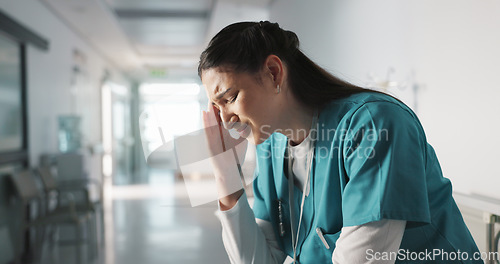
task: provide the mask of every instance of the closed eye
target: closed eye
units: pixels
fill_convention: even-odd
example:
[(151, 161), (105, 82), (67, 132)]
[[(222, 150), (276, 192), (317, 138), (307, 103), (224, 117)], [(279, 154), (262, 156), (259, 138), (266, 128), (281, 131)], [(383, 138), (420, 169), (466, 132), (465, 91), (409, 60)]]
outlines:
[(236, 101), (238, 94), (237, 92), (234, 96), (228, 99), (228, 103), (232, 103)]
[(219, 110), (219, 106), (213, 102), (212, 101), (212, 106), (216, 108), (218, 110)]

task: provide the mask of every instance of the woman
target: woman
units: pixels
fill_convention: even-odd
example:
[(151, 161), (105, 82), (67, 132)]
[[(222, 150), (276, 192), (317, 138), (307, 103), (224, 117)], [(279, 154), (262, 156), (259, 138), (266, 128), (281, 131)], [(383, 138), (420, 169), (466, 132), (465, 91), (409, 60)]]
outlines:
[(392, 263), (396, 262), (483, 263), (474, 255), (478, 250), (452, 197), (450, 181), (443, 177), (433, 148), (427, 143), (423, 129), (414, 113), (404, 104), (391, 96), (352, 85), (333, 76), (315, 64), (300, 51), (298, 37), (292, 32), (281, 29), (277, 23), (263, 22), (245, 22), (229, 25), (215, 36), (201, 56), (198, 70), (211, 102), (209, 109), (203, 116), (208, 139), (214, 156), (223, 153), (238, 142), (229, 137), (226, 129), (235, 129), (243, 137), (250, 136), (257, 147), (257, 176), (253, 186), (255, 199), (252, 211), (243, 190), (233, 193), (227, 192), (225, 185), (239, 176), (227, 171), (225, 159), (215, 160), (214, 166), (220, 192), (225, 194), (219, 200), (224, 244), (232, 263)]

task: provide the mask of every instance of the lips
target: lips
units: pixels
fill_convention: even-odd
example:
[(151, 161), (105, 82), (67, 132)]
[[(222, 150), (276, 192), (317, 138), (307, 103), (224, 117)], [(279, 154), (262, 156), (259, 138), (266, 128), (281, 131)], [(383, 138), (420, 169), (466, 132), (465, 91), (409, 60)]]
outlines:
[(239, 133), (240, 133), (244, 131), (248, 126), (247, 124), (244, 124), (239, 128), (235, 130)]
[(251, 129), (246, 123), (242, 128), (237, 130), (237, 131), (241, 137), (246, 138), (250, 135), (251, 131)]

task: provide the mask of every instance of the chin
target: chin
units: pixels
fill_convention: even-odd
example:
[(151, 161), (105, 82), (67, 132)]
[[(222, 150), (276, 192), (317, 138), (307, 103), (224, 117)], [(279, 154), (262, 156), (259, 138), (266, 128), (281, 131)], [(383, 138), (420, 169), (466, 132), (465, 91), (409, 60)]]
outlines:
[(249, 143), (254, 144), (252, 145), (256, 145), (260, 144), (261, 142), (259, 143), (258, 140), (255, 139), (257, 139), (253, 133), (250, 133), (249, 135), (245, 137)]

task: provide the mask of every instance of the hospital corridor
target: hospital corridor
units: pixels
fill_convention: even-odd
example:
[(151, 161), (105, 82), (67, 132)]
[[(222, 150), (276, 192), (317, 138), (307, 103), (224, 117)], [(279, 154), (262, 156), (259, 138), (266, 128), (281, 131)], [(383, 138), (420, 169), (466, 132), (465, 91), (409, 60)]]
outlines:
[[(81, 263), (199, 263), (208, 261), (208, 263), (230, 263), (222, 245), (220, 224), (214, 213), (218, 206), (214, 202), (197, 208), (192, 208), (182, 183), (176, 183), (173, 176), (167, 171), (154, 171), (150, 173), (148, 182), (137, 183), (114, 187), (109, 207), (105, 207), (110, 212), (106, 217), (104, 239), (98, 241), (98, 253), (90, 252), (93, 244), (84, 244), (79, 248), (82, 250)], [(54, 246), (47, 243), (41, 246), (40, 261), (35, 263), (76, 263), (74, 246)], [(58, 232), (68, 232), (72, 230), (64, 230)]]
[[(0, 0), (0, 264), (132, 264), (357, 263), (500, 263), (500, 166), (499, 77), (500, 63), (500, 0), (372, 0)], [(333, 83), (341, 88), (339, 92), (320, 92)], [(366, 230), (385, 232), (385, 241)], [(416, 245), (425, 240), (427, 248)]]

